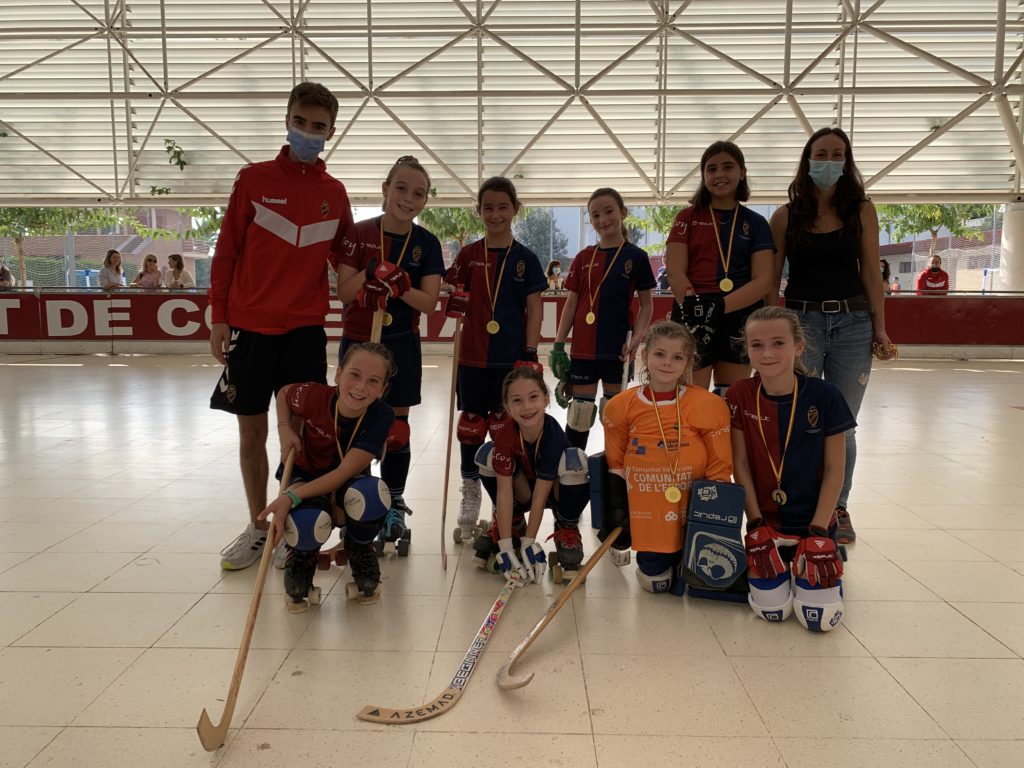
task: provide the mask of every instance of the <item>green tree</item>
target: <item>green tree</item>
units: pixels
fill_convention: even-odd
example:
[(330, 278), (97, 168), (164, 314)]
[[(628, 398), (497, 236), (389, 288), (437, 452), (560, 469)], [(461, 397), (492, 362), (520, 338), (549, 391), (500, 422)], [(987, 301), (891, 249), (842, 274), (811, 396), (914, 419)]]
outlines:
[(907, 238), (922, 232), (929, 232), (931, 236), (929, 259), (936, 254), (938, 234), (942, 228), (947, 229), (953, 236), (979, 240), (983, 238), (982, 232), (968, 228), (968, 222), (973, 219), (991, 216), (991, 206), (974, 204), (924, 204), (890, 205), (882, 204), (877, 206), (880, 225), (888, 231), (891, 239), (895, 243), (903, 242)]
[(483, 233), (484, 229), (482, 222), (478, 216), (469, 208), (426, 208), (419, 215), (420, 223), (437, 237), (442, 243), (454, 240), (458, 242), (460, 250), (469, 238)]
[(533, 251), (538, 257), (543, 267), (553, 259), (563, 260), (567, 255), (568, 238), (558, 227), (553, 218), (552, 210), (548, 208), (527, 208), (513, 224), (514, 237)]
[[(625, 219), (625, 223), (632, 237), (634, 230), (639, 230), (645, 233), (658, 233), (666, 237), (674, 221), (676, 216), (683, 206), (679, 205), (660, 205), (658, 206), (647, 206), (644, 210), (644, 216), (629, 216)], [(656, 243), (652, 248), (657, 247)]]

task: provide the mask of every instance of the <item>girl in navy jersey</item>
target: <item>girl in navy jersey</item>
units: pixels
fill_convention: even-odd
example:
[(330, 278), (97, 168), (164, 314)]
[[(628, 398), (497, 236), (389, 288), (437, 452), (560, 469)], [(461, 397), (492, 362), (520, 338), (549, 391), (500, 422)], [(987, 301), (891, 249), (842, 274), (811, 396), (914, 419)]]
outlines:
[(687, 325), (694, 334), (698, 345), (693, 381), (698, 386), (709, 387), (713, 373), (716, 388), (724, 388), (750, 374), (741, 339), (744, 320), (755, 309), (761, 305), (772, 284), (774, 247), (771, 230), (765, 218), (740, 204), (751, 196), (743, 153), (733, 142), (719, 141), (709, 146), (700, 158), (701, 182), (688, 207), (678, 214), (668, 237), (665, 259), (670, 286), (675, 298), (671, 318)]
[(410, 511), (403, 498), (411, 459), (409, 419), (410, 408), (421, 403), (422, 362), (419, 326), (422, 313), (429, 314), (436, 306), (444, 268), (439, 239), (413, 221), (426, 205), (430, 188), (430, 177), (423, 167), (412, 155), (399, 158), (382, 185), (383, 212), (381, 216), (354, 224), (346, 234), (341, 255), (337, 296), (345, 303), (342, 340), (339, 353), (342, 357), (351, 345), (370, 340), (374, 312), (380, 308), (384, 311), (381, 341), (392, 353), (397, 363), (397, 372), (384, 399), (395, 410), (396, 420), (388, 438), (387, 451), (381, 465), (381, 474), (392, 495), (392, 508), (383, 532), (383, 540), (394, 541), (405, 533), (405, 517)]
[[(330, 515), (336, 525), (345, 528), (345, 545), (353, 578), (363, 595), (373, 595), (381, 579), (373, 542), (384, 523), (386, 510), (373, 511), (369, 505), (357, 520), (349, 516), (342, 499), (344, 488), (355, 478), (368, 474), (371, 461), (381, 456), (395, 413), (382, 399), (394, 370), (394, 362), (389, 350), (381, 344), (363, 343), (350, 347), (338, 367), (334, 387), (314, 382), (284, 385), (277, 393), (276, 406), (282, 461), (293, 448), (296, 456), (288, 490), (264, 509), (257, 518), (263, 522), (273, 515), (275, 545), (282, 538), (287, 518), (302, 509), (318, 508)], [(296, 605), (302, 604), (310, 589), (320, 546), (297, 548), (288, 545), (284, 579), (286, 592)], [(279, 480), (283, 471), (283, 463), (277, 474)]]
[[(623, 220), (628, 213), (621, 195), (612, 188), (600, 188), (591, 195), (588, 205), (590, 220), (599, 238), (598, 244), (584, 249), (575, 257), (565, 284), (568, 295), (561, 317), (549, 363), (555, 376), (561, 380), (568, 379), (572, 398), (568, 406), (566, 434), (571, 445), (584, 449), (599, 409), (595, 404), (598, 380), (602, 388), (601, 410), (608, 399), (620, 391), (623, 368), (633, 357), (651, 319), (652, 307), (651, 291), (656, 284), (647, 254), (628, 240)], [(633, 341), (627, 345), (626, 338), (631, 326), (631, 305), (634, 294), (639, 296), (639, 311), (636, 318)], [(570, 330), (573, 334), (571, 357), (563, 349)]]
[(554, 535), (558, 567), (567, 571), (578, 570), (583, 558), (582, 542), (578, 529), (579, 518), (589, 499), (587, 460), (582, 450), (569, 446), (565, 434), (555, 419), (546, 413), (551, 397), (542, 374), (532, 367), (520, 367), (512, 370), (503, 381), (502, 402), (512, 422), (496, 434), (494, 441), (483, 444), (476, 455), (482, 482), (496, 508), (492, 529), (481, 534), (474, 545), (478, 566), (499, 568), (504, 572), (518, 571), (522, 577), (521, 585), (530, 580), (539, 581), (545, 570), (545, 552), (536, 538), (546, 507), (555, 513)]
[(460, 414), (456, 431), (461, 453), (462, 499), (455, 538), (457, 542), (472, 537), (479, 514), (480, 500), (479, 473), (475, 458), (489, 431), (493, 437), (509, 422), (502, 410), (502, 384), (506, 375), (516, 366), (530, 366), (540, 370), (536, 350), (540, 335), (542, 316), (541, 292), (547, 288), (547, 281), (536, 254), (513, 238), (512, 223), (521, 206), (513, 183), (504, 177), (494, 177), (484, 182), (478, 194), (477, 208), (486, 229), (484, 238), (462, 248), (444, 280), (456, 289), (447, 306), (446, 313), (449, 317), (464, 316), (457, 373), (457, 397)]
[(745, 540), (751, 584), (751, 606), (767, 620), (782, 620), (791, 611), (789, 573), (783, 561), (792, 557), (797, 584), (798, 617), (807, 627), (809, 619), (802, 606), (811, 605), (810, 622), (820, 621), (821, 612), (827, 604), (836, 623), (826, 627), (809, 627), (826, 630), (838, 624), (835, 611), (842, 601), (838, 589), (843, 568), (834, 539), (836, 523), (834, 510), (843, 482), (845, 458), (845, 432), (855, 426), (855, 420), (836, 385), (807, 374), (799, 358), (807, 345), (798, 317), (793, 311), (774, 306), (757, 309), (745, 322), (746, 349), (757, 376), (734, 383), (726, 393), (731, 415), (734, 476), (746, 491), (747, 536)]

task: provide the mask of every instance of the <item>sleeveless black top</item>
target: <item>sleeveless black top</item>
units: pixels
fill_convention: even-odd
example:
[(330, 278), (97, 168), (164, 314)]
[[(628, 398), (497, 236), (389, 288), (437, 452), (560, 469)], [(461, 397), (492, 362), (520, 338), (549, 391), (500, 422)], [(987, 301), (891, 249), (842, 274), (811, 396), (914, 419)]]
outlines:
[(784, 295), (787, 300), (818, 302), (849, 299), (864, 294), (864, 287), (860, 272), (860, 238), (852, 234), (844, 234), (842, 228), (825, 233), (805, 233), (786, 254), (789, 265), (789, 275)]

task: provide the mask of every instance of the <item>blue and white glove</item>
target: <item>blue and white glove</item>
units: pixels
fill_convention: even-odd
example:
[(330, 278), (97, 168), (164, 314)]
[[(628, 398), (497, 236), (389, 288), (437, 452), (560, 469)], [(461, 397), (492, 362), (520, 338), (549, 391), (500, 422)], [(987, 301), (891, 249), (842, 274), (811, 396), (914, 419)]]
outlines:
[(513, 572), (519, 573), (520, 579), (515, 586), (523, 586), (530, 577), (530, 573), (528, 571), (520, 561), (513, 548), (513, 540), (510, 538), (498, 540), (499, 551), (497, 557), (497, 561), (503, 573), (507, 578)]
[(541, 583), (546, 567), (546, 555), (540, 543), (536, 542), (534, 538), (528, 537), (523, 537), (521, 541), (521, 551), (523, 558), (523, 564), (530, 577), (534, 583)]

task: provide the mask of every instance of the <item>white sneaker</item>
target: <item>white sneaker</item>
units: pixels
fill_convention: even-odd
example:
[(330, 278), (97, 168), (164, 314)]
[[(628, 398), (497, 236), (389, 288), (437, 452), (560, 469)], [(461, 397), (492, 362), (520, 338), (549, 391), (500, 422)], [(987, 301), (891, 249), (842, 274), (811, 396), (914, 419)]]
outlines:
[(463, 482), (461, 490), (462, 496), (458, 518), (458, 525), (462, 529), (464, 536), (471, 537), (478, 520), (481, 502), (481, 493), (479, 480), (467, 477)]
[(249, 567), (259, 559), (267, 539), (268, 531), (259, 530), (251, 522), (245, 530), (230, 544), (221, 551), (221, 568), (228, 570), (239, 570)]
[(281, 570), (285, 568), (287, 556), (287, 549), (283, 537), (282, 539), (275, 548), (272, 557), (272, 562), (274, 567)]

